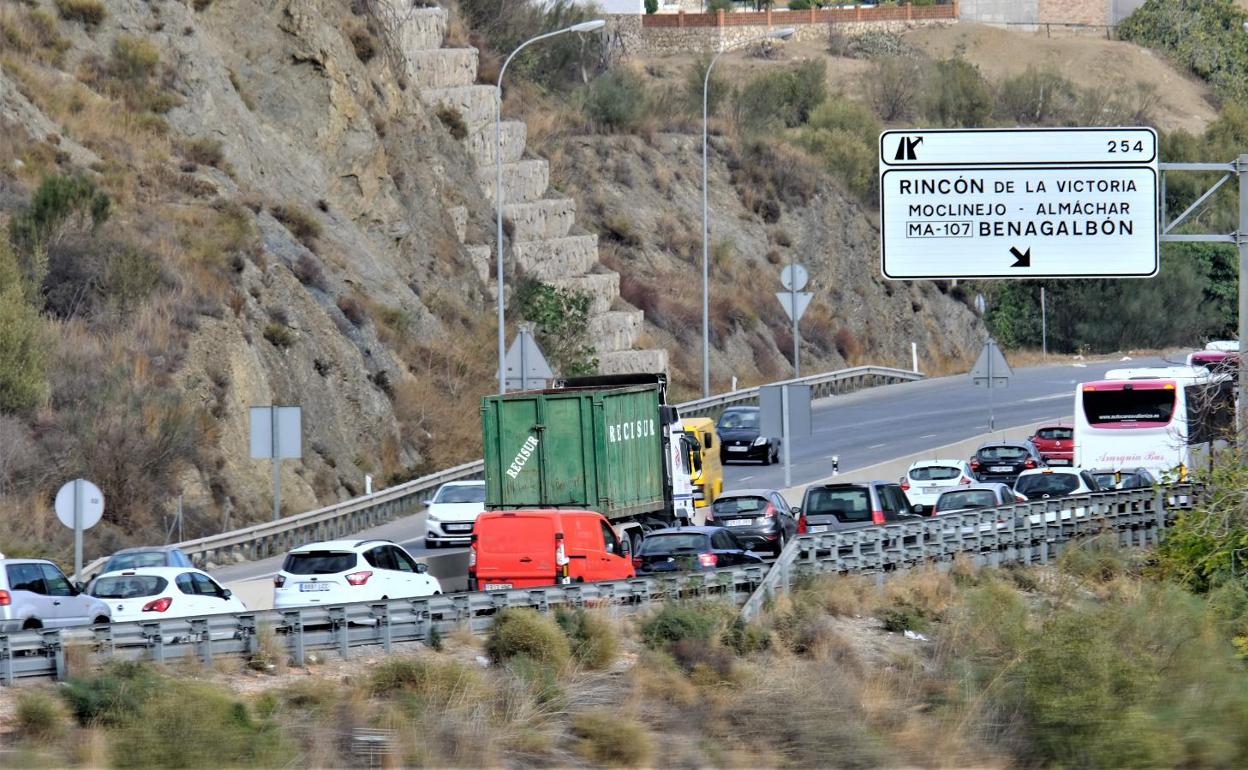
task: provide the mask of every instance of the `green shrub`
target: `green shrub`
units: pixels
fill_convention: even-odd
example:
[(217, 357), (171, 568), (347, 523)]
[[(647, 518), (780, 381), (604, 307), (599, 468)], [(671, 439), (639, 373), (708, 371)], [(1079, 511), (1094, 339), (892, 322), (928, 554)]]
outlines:
[(700, 115), (703, 106), (704, 92), (708, 116), (718, 113), (725, 101), (731, 94), (731, 87), (726, 79), (713, 69), (708, 81), (706, 77), (711, 60), (710, 56), (701, 56), (688, 71), (685, 87), (687, 99), (693, 112)]
[(401, 696), (410, 708), (421, 710), (442, 710), (452, 703), (464, 702), (480, 696), (484, 692), (480, 676), (477, 671), (459, 662), (435, 660), (420, 658), (389, 659), (374, 667), (368, 678), (367, 689), (374, 696), (394, 697)]
[(186, 160), (192, 163), (219, 168), (225, 166), (222, 144), (219, 140), (205, 137), (185, 140), (179, 143), (179, 151)]
[(878, 150), (876, 146), (881, 124), (869, 110), (854, 102), (841, 98), (834, 98), (825, 102), (812, 114), (809, 124), (801, 133), (800, 144), (822, 161), (824, 166), (842, 180), (849, 189), (863, 199), (870, 198), (875, 192), (878, 181)]
[(52, 742), (64, 735), (68, 726), (67, 714), (63, 702), (43, 690), (28, 690), (19, 692), (14, 715), (14, 722), (17, 728), (17, 737), (25, 741), (47, 743)]
[(287, 325), (275, 322), (271, 322), (266, 325), (263, 331), (263, 337), (271, 344), (275, 347), (282, 349), (290, 347), (295, 343), (296, 338), (294, 333)]
[(652, 754), (652, 745), (649, 735), (643, 726), (632, 720), (610, 711), (601, 710), (584, 712), (573, 715), (571, 719), (572, 732), (577, 736), (575, 747), (577, 753), (591, 762), (614, 767), (635, 767), (647, 764)]
[(107, 17), (107, 11), (101, 0), (55, 0), (55, 4), (61, 18), (70, 21), (78, 21), (89, 27), (97, 26)]
[(588, 330), (589, 311), (592, 305), (592, 298), (588, 293), (560, 288), (526, 277), (517, 288), (513, 300), (521, 318), (533, 324), (536, 341), (558, 373), (565, 376), (576, 376), (597, 373), (598, 364), (595, 348), (591, 345)]
[(277, 723), (255, 718), (246, 704), (224, 689), (206, 683), (162, 677), (159, 685), (146, 696), (134, 718), (120, 727), (110, 743), (112, 765), (123, 768), (226, 767), (247, 766), (271, 767), (292, 763), (297, 753), (286, 741)]
[(928, 118), (943, 126), (968, 127), (982, 127), (989, 116), (992, 108), (992, 97), (987, 84), (979, 70), (975, 65), (961, 58), (952, 58), (936, 62), (929, 72), (925, 110)]
[(30, 413), (45, 401), (48, 391), (46, 372), (50, 342), (46, 326), (37, 309), (28, 299), (27, 283), (21, 274), (15, 257), (6, 240), (0, 237), (0, 413)]
[(84, 726), (118, 726), (131, 720), (139, 714), (144, 704), (162, 684), (161, 679), (149, 664), (125, 661), (111, 663), (99, 672), (88, 676), (71, 678), (61, 692), (79, 723)]
[(689, 640), (710, 645), (730, 617), (735, 614), (730, 606), (707, 603), (685, 604), (672, 602), (665, 604), (661, 609), (644, 620), (640, 627), (641, 639), (651, 649), (661, 649), (673, 643)]
[(646, 14), (653, 14), (657, 12), (658, 8), (658, 0), (645, 0), (644, 5), (644, 9)]
[(626, 67), (619, 67), (599, 76), (585, 88), (582, 109), (593, 129), (605, 132), (626, 132), (638, 129), (646, 116), (647, 95), (645, 84), (640, 75)]
[(113, 77), (123, 81), (129, 81), (137, 83), (146, 81), (155, 74), (160, 63), (160, 52), (154, 45), (141, 38), (122, 34), (114, 40), (111, 53), (110, 70)]
[(1079, 540), (1069, 544), (1062, 552), (1058, 560), (1059, 569), (1069, 575), (1094, 582), (1106, 582), (1123, 575), (1128, 574), (1133, 570), (1133, 555), (1130, 550), (1119, 545), (1116, 536), (1107, 534)]
[(48, 266), (48, 245), (70, 231), (87, 232), (93, 231), (108, 220), (112, 212), (112, 200), (83, 174), (53, 175), (44, 177), (36, 189), (26, 210), (13, 216), (9, 228), (9, 234), (24, 280), (28, 299), (37, 303), (41, 299)]
[(744, 656), (769, 649), (771, 642), (770, 633), (763, 627), (753, 623), (749, 623), (738, 616), (721, 635), (721, 643), (732, 650), (737, 656)]
[(930, 619), (918, 608), (904, 604), (898, 604), (891, 607), (886, 608), (879, 614), (885, 631), (899, 633), (908, 630), (921, 633), (929, 631), (931, 627)]
[(1005, 79), (1000, 87), (995, 111), (1000, 117), (1021, 125), (1055, 125), (1063, 123), (1071, 113), (1077, 101), (1077, 92), (1074, 84), (1052, 67), (1038, 68), (1032, 65), (1025, 72)]
[(737, 93), (733, 107), (735, 121), (748, 134), (781, 127), (795, 127), (804, 124), (816, 108), (826, 97), (826, 63), (822, 60), (809, 60), (790, 70), (769, 72), (755, 77)]
[(311, 250), (315, 251), (316, 241), (320, 236), (322, 232), (321, 226), (314, 216), (293, 202), (288, 204), (271, 206), (270, 211), (271, 215), (285, 226), (295, 238)]
[[(548, 0), (540, 3), (511, 0), (460, 0), (458, 4), (459, 14), (466, 27), (478, 34), (485, 45), (474, 44), (493, 52), (500, 59), (534, 36), (600, 17), (600, 13), (593, 4), (570, 0)], [(558, 36), (526, 48), (517, 55), (508, 71), (548, 88), (560, 88), (582, 84), (585, 73), (593, 71), (604, 59), (604, 36), (595, 34), (569, 34)]]
[(618, 652), (619, 643), (615, 632), (606, 617), (599, 613), (589, 612), (580, 608), (569, 610), (561, 608), (555, 614), (556, 621), (570, 640), (573, 655), (579, 663), (591, 669), (603, 669), (611, 665)]
[(571, 648), (567, 637), (553, 619), (530, 608), (510, 608), (502, 611), (497, 615), (485, 644), (485, 650), (490, 659), (497, 664), (506, 663), (514, 658), (522, 656), (537, 662), (548, 664), (560, 671), (566, 668), (571, 658)]
[(1248, 12), (1233, 0), (1149, 0), (1121, 22), (1117, 31), (1121, 39), (1160, 49), (1177, 62), (1211, 84), (1219, 96), (1228, 103), (1248, 103), (1248, 38), (1245, 34), (1244, 24), (1248, 19)]

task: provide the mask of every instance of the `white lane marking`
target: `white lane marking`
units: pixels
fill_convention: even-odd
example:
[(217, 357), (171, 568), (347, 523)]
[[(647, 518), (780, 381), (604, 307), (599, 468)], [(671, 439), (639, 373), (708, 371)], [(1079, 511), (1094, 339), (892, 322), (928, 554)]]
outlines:
[(749, 481), (751, 480), (755, 477), (751, 475), (751, 476), (742, 477), (740, 480), (743, 481)]
[(1060, 393), (1051, 395), (1026, 399), (1021, 403), (1034, 403), (1067, 398), (1071, 398), (1073, 394), (1067, 393)]
[(887, 445), (885, 444), (887, 443), (880, 443), (878, 444), (872, 445), (868, 447), (869, 450), (874, 449), (881, 448)]
[(926, 435), (920, 436), (920, 439), (934, 438), (939, 434), (928, 434)]

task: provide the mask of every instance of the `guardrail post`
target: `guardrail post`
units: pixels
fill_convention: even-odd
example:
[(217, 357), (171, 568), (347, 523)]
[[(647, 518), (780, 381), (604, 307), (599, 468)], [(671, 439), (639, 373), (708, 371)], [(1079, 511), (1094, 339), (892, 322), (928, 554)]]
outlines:
[(115, 651), (115, 640), (112, 629), (111, 623), (109, 624), (97, 625), (92, 628), (93, 633), (97, 650), (110, 657)]
[(15, 683), (14, 679), (13, 662), (13, 653), (11, 637), (7, 634), (0, 634), (0, 682), (6, 686), (11, 686)]
[(371, 613), (376, 623), (381, 638), (384, 651), (388, 653), (391, 651), (391, 621), (388, 603), (380, 603), (371, 605)]
[(161, 626), (159, 622), (140, 622), (140, 626), (141, 632), (145, 639), (145, 645), (152, 653), (153, 661), (157, 663), (163, 663), (165, 659), (165, 653), (163, 637), (161, 630)]
[(292, 652), (292, 657), (296, 666), (303, 667), (306, 661), (304, 631), (304, 627), (301, 610), (282, 611), (285, 625), (290, 629)]
[(344, 660), (349, 657), (349, 639), (348, 635), (349, 625), (347, 620), (345, 607), (340, 606), (328, 608), (327, 613), (330, 619), (331, 627), (337, 639), (339, 648), (339, 653)]
[(255, 615), (250, 613), (246, 614), (241, 614), (236, 617), (236, 637), (243, 642), (245, 653), (248, 657), (254, 656), (258, 651), (258, 641), (257, 637)]
[(196, 638), (195, 644), (199, 648), (200, 658), (204, 665), (211, 666), (212, 662), (212, 639), (208, 620), (204, 618), (198, 618), (190, 620), (191, 632)]
[(63, 681), (66, 677), (66, 665), (63, 640), (63, 633), (61, 628), (49, 631), (41, 631), (40, 634), (45, 656), (52, 658), (54, 663), (55, 677), (56, 681)]

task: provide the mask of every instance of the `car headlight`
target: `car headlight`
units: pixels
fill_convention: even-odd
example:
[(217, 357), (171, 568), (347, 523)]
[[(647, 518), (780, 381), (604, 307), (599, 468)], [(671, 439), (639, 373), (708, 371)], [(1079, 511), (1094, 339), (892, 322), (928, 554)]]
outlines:
[(440, 523), (441, 521), (440, 517), (433, 511), (429, 511), (427, 514), (427, 521), (436, 523)]
[(767, 437), (760, 436), (754, 440), (753, 445), (754, 447), (762, 446), (767, 443)]

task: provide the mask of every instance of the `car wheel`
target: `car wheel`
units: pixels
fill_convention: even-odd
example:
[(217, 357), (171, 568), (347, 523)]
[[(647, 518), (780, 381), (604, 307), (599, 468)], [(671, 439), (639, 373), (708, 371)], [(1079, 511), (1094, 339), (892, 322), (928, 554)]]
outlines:
[(643, 537), (640, 531), (633, 529), (628, 535), (630, 546), (630, 556), (639, 552), (642, 543)]
[(36, 618), (28, 618), (22, 626), (23, 630), (34, 630), (41, 629), (43, 626), (42, 622)]
[(782, 530), (777, 542), (773, 548), (773, 553), (778, 558), (788, 542), (785, 534)]
[(771, 459), (772, 463), (778, 463), (780, 460), (780, 451), (778, 446), (772, 449), (771, 454)]
[(762, 460), (762, 465), (771, 465), (773, 461), (772, 458), (772, 453), (770, 449), (770, 445), (767, 446), (766, 452)]
[(99, 616), (94, 619), (93, 625), (106, 625), (111, 623), (111, 618), (103, 616)]

